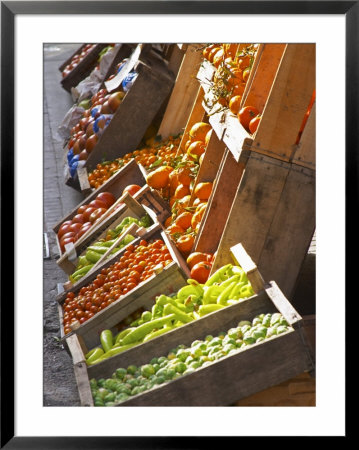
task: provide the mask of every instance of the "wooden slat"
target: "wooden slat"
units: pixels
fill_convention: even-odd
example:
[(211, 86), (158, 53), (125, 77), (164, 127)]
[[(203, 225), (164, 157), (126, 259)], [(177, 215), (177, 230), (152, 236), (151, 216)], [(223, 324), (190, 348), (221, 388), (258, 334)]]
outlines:
[(85, 362), (80, 362), (74, 365), (74, 371), (77, 384), (80, 398), (81, 406), (94, 406), (94, 404), (90, 386), (89, 379), (87, 375), (87, 368)]
[(259, 124), (252, 147), (254, 151), (286, 161), (290, 161), (292, 157), (298, 132), (315, 87), (315, 44), (287, 44), (277, 73)]
[(243, 94), (241, 100), (240, 105), (243, 106), (250, 90), (256, 73), (257, 69), (265, 44), (259, 44), (259, 46), (255, 55), (252, 67), (247, 80)]
[(285, 44), (261, 44), (256, 59), (256, 65), (254, 65), (252, 69), (253, 73), (253, 77), (248, 79), (248, 92), (243, 95), (243, 102), (241, 103), (241, 107), (246, 106), (254, 106), (261, 112), (262, 112), (267, 101), (268, 96), (271, 89), (284, 51), (286, 46)]
[[(258, 269), (258, 268), (244, 248), (242, 244), (238, 244), (230, 248), (232, 256), (237, 264), (239, 264), (246, 273), (248, 278), (255, 293), (257, 293), (264, 289), (264, 282), (263, 278)], [(271, 296), (272, 302), (273, 300)]]
[(315, 169), (316, 165), (316, 103), (314, 102), (313, 106), (304, 129), (298, 145), (294, 154), (292, 162), (300, 166), (303, 166), (311, 169)]
[(281, 196), (290, 167), (290, 165), (281, 161), (266, 157), (257, 158), (253, 153), (251, 153), (237, 190), (219, 245), (217, 256), (212, 267), (212, 273), (227, 262), (230, 248), (239, 242), (244, 246), (246, 250), (257, 264), (265, 280), (269, 280), (262, 271), (258, 263), (267, 235), (269, 227)]
[(257, 262), (259, 269), (265, 280), (275, 280), (288, 298), (292, 296), (301, 267), (310, 245), (315, 228), (316, 221), (315, 212), (315, 197), (316, 184), (314, 171), (300, 166), (291, 165), (280, 199), (272, 216), (272, 220), (268, 225), (266, 239)]
[(132, 87), (127, 93), (113, 117), (86, 161), (85, 167), (91, 170), (104, 159), (108, 160), (112, 160), (125, 155), (127, 153), (136, 149), (167, 95), (170, 93), (174, 81), (164, 69), (161, 71), (156, 71), (150, 68), (139, 61), (137, 69), (138, 75)]
[(194, 250), (207, 253), (213, 253), (217, 250), (227, 219), (229, 213), (245, 166), (241, 163), (237, 163), (229, 150), (226, 150), (223, 157), (223, 165), (219, 170), (217, 176), (206, 210), (202, 219), (198, 234), (195, 241)]
[(166, 138), (171, 135), (175, 135), (183, 131), (186, 125), (198, 88), (198, 83), (196, 79), (196, 75), (202, 58), (202, 53), (198, 49), (201, 44), (189, 44), (178, 72), (175, 84), (173, 89), (162, 121), (158, 133), (162, 138)]

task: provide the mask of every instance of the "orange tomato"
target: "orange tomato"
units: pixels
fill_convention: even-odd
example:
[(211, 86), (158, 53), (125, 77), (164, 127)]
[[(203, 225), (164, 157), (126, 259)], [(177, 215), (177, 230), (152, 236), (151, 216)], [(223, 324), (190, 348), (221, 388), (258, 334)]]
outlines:
[(235, 95), (230, 99), (229, 106), (230, 111), (235, 115), (237, 115), (239, 112), (240, 108), (240, 104), (242, 96), (240, 95)]
[(249, 124), (249, 131), (252, 133), (250, 134), (254, 134), (258, 127), (259, 123), (261, 119), (261, 116), (258, 115), (251, 120)]
[(207, 261), (208, 255), (207, 253), (197, 252), (192, 252), (188, 257), (186, 261), (189, 268), (192, 269), (193, 267), (193, 266), (202, 261)]
[(201, 182), (200, 184), (199, 182), (195, 188), (194, 193), (196, 197), (202, 200), (208, 200), (211, 194), (213, 185), (211, 182)]
[(179, 199), (181, 199), (190, 194), (190, 191), (189, 186), (184, 186), (186, 185), (179, 184), (176, 189), (174, 194), (174, 198)]
[(149, 186), (155, 189), (159, 189), (164, 188), (169, 184), (169, 176), (170, 174), (173, 170), (173, 168), (169, 166), (163, 166), (149, 173), (146, 178), (146, 181)]
[(191, 222), (193, 215), (193, 214), (187, 211), (182, 213), (176, 218), (175, 223), (175, 224), (181, 227), (186, 230), (187, 229), (191, 227)]
[(182, 254), (187, 256), (191, 251), (194, 243), (194, 237), (191, 235), (187, 234), (182, 236), (178, 238), (176, 242), (176, 246), (178, 249)]
[(193, 266), (191, 270), (191, 277), (200, 283), (205, 283), (208, 279), (211, 270), (211, 266), (208, 262), (202, 261)]
[(212, 128), (210, 124), (203, 122), (199, 122), (194, 124), (191, 128), (189, 132), (189, 135), (192, 140), (192, 142), (196, 140), (199, 141), (205, 142), (206, 135)]
[(246, 106), (241, 109), (238, 114), (238, 118), (242, 126), (248, 131), (249, 131), (249, 124), (251, 120), (259, 114), (259, 112), (257, 108), (253, 106)]

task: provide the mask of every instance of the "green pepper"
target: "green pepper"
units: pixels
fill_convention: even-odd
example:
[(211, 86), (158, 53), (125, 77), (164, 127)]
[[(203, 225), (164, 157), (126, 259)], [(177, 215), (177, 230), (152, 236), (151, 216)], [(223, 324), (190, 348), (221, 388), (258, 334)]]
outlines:
[(187, 285), (180, 289), (177, 293), (177, 298), (182, 304), (189, 296), (193, 295), (197, 298), (201, 297), (203, 293), (203, 289), (201, 287), (197, 286), (190, 284), (192, 285)]
[(111, 247), (115, 241), (115, 239), (111, 239), (113, 240), (103, 241), (99, 241), (93, 244), (94, 247)]
[(227, 300), (229, 299), (229, 295), (233, 289), (236, 284), (237, 284), (236, 281), (235, 281), (230, 284), (230, 285), (226, 287), (222, 293), (220, 295), (217, 300), (217, 304), (226, 305)]
[(210, 313), (218, 310), (224, 307), (224, 305), (218, 304), (210, 304), (206, 305), (203, 305), (199, 307), (198, 313), (201, 317)]
[(174, 314), (176, 319), (184, 323), (188, 323), (192, 321), (194, 319), (187, 314), (183, 312), (175, 306), (169, 303), (169, 304), (166, 305), (164, 309), (164, 314)]
[(104, 330), (101, 332), (100, 339), (101, 343), (103, 348), (105, 352), (107, 352), (112, 348), (113, 344), (113, 335), (111, 330)]
[(108, 358), (120, 353), (133, 347), (136, 345), (138, 345), (139, 342), (135, 342), (125, 345), (114, 347), (104, 354), (102, 357), (104, 359)]
[(102, 254), (91, 250), (88, 250), (86, 253), (86, 259), (92, 263), (96, 263), (102, 256)]
[(184, 312), (186, 311), (186, 307), (181, 303), (170, 297), (164, 295), (160, 295), (156, 301), (156, 305), (157, 304), (160, 306), (164, 307), (168, 304), (170, 304)]
[(225, 274), (227, 271), (228, 270), (232, 269), (233, 265), (231, 264), (227, 264), (219, 269), (208, 279), (204, 285), (205, 286), (210, 286), (214, 284), (215, 283), (220, 283), (223, 281), (224, 281)]
[(203, 297), (202, 302), (204, 305), (209, 304), (215, 304), (217, 301), (217, 299), (224, 290), (226, 288), (221, 285), (211, 285), (213, 286), (205, 287), (204, 293)]
[(157, 318), (162, 317), (163, 309), (164, 308), (156, 303), (157, 304), (153, 305), (151, 312), (152, 312), (152, 316), (153, 318)]
[(74, 278), (78, 277), (79, 275), (83, 276), (92, 268), (94, 264), (88, 264), (88, 265), (74, 272), (71, 276)]
[(236, 283), (240, 282), (241, 276), (240, 274), (236, 274), (232, 276), (225, 281), (220, 284), (220, 286), (225, 288), (231, 284), (231, 283), (236, 282)]
[(94, 348), (88, 352), (85, 356), (85, 359), (88, 359), (95, 353), (98, 348), (99, 348), (101, 347), (96, 347)]
[(117, 335), (115, 339), (115, 345), (117, 345), (121, 340), (122, 339), (128, 334), (136, 328), (126, 328)]
[(102, 255), (104, 254), (108, 251), (108, 247), (104, 246), (100, 245), (102, 246), (89, 246), (87, 249), (87, 251), (93, 251)]
[(156, 337), (168, 332), (169, 331), (177, 327), (173, 326), (168, 326), (170, 327), (165, 327), (155, 331), (153, 331), (145, 336), (144, 340), (143, 341), (144, 343)]
[(97, 347), (94, 352), (90, 355), (90, 357), (86, 359), (86, 363), (90, 364), (91, 363), (98, 360), (104, 353), (103, 349), (99, 347)]
[(171, 314), (161, 318), (155, 319), (149, 322), (147, 322), (138, 327), (123, 338), (123, 345), (129, 344), (133, 342), (139, 341), (152, 331), (157, 328), (161, 328), (167, 323), (175, 319), (175, 314)]
[(240, 294), (242, 287), (246, 286), (246, 283), (244, 282), (238, 282), (240, 283), (236, 283), (236, 284), (233, 288), (229, 295), (229, 296), (230, 299), (234, 299), (238, 300), (240, 298)]

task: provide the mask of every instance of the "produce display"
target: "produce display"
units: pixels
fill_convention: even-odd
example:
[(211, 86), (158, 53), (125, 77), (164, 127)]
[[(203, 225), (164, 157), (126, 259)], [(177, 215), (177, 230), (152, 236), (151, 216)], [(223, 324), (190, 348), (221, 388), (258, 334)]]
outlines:
[[(251, 346), (293, 330), (284, 317), (279, 313), (262, 313), (250, 321), (240, 321), (237, 326), (230, 329), (226, 332), (221, 332), (216, 336), (208, 335), (202, 340), (195, 340), (189, 347), (181, 344), (171, 350), (167, 356), (154, 357), (146, 364), (139, 366), (131, 365), (126, 368), (119, 367), (110, 378), (91, 379), (90, 384), (95, 406), (114, 406), (123, 402), (134, 396), (150, 390), (183, 376), (187, 375), (215, 363), (225, 357), (235, 355)], [(108, 333), (101, 335), (104, 348), (108, 349), (111, 345), (111, 335)], [(95, 349), (88, 355), (90, 359), (99, 349)]]
[(167, 139), (161, 142), (159, 137), (155, 138), (149, 136), (154, 132), (150, 129), (148, 133), (148, 140), (145, 133), (146, 144), (143, 148), (135, 150), (127, 154), (112, 161), (105, 161), (97, 165), (96, 169), (95, 169), (89, 173), (88, 178), (90, 186), (96, 189), (99, 187), (126, 164), (133, 159), (139, 164), (141, 164), (145, 169), (150, 170), (163, 165), (169, 165), (176, 161), (176, 155), (180, 142), (181, 135), (171, 136)]
[(65, 335), (69, 333), (79, 325), (83, 323), (108, 306), (132, 290), (142, 282), (146, 280), (154, 274), (157, 268), (166, 266), (172, 262), (172, 258), (168, 249), (162, 239), (149, 240), (149, 242), (143, 239), (137, 244), (129, 244), (120, 258), (113, 264), (108, 267), (103, 269), (90, 284), (81, 288), (78, 294), (72, 292), (68, 292), (63, 305), (63, 323)]
[(117, 200), (111, 192), (102, 192), (97, 195), (95, 199), (88, 204), (81, 205), (78, 209), (76, 214), (72, 219), (64, 221), (61, 225), (57, 233), (61, 252), (65, 252), (65, 246), (69, 243), (74, 243), (88, 231), (115, 202)]
[(213, 79), (213, 83), (209, 90), (212, 98), (205, 100), (212, 113), (227, 109), (237, 116), (240, 123), (250, 134), (254, 134), (260, 121), (261, 116), (261, 112), (252, 106), (241, 107), (241, 100), (253, 65), (254, 59), (258, 49), (259, 44), (212, 44), (205, 47), (203, 51), (203, 57), (212, 63), (216, 70)]
[[(101, 62), (112, 64), (100, 81), (111, 81), (122, 71), (127, 74), (116, 89), (98, 87), (84, 93), (63, 122), (64, 137), (70, 136), (64, 149), (65, 181), (71, 188), (80, 189), (68, 175), (75, 177), (78, 169), (86, 167), (92, 194), (53, 227), (61, 255), (57, 263), (66, 275), (56, 298), (61, 325), (61, 342), (66, 344), (73, 357), (73, 367), (82, 406), (118, 406), (145, 392), (156, 391), (131, 402), (137, 404), (176, 404), (180, 403), (222, 405), (253, 401), (249, 394), (259, 395), (283, 381), (285, 375), (297, 376), (296, 370), (311, 374), (315, 364), (301, 328), (307, 325), (285, 297), (294, 283), (297, 269), (308, 242), (311, 212), (298, 197), (302, 191), (290, 188), (295, 180), (309, 198), (315, 178), (314, 148), (309, 141), (314, 134), (316, 89), (311, 78), (315, 51), (307, 43), (303, 49), (300, 44), (205, 43), (181, 45), (171, 44), (138, 46), (130, 58), (121, 60), (115, 44), (107, 44), (98, 56), (97, 65), (108, 51), (114, 50), (114, 59), (109, 55)], [(162, 65), (171, 67), (172, 92), (166, 91), (166, 101), (158, 101), (167, 81), (157, 71), (153, 89), (147, 89), (146, 77), (129, 68), (141, 48), (152, 70)], [(102, 47), (87, 43), (61, 73), (64, 78), (93, 50), (87, 61)], [(300, 233), (286, 225), (296, 223), (295, 208), (299, 201), (303, 224), (308, 219)], [(133, 124), (123, 133), (115, 124), (122, 117), (132, 118)], [(296, 255), (284, 248), (289, 238), (296, 239)], [(162, 390), (166, 398), (161, 401), (161, 387), (188, 374), (186, 379)], [(79, 75), (80, 66), (68, 80), (60, 80), (63, 86)], [(299, 59), (303, 60), (306, 77), (300, 77)], [(187, 387), (192, 394), (188, 397), (175, 390)], [(296, 170), (294, 180), (290, 161), (303, 170)], [(306, 401), (301, 391), (294, 401)], [(284, 176), (270, 177), (273, 169)], [(147, 114), (139, 121), (136, 111)], [(216, 385), (202, 388), (206, 380)], [(146, 97), (151, 90), (158, 100)], [(279, 270), (285, 266), (288, 273), (280, 275)], [(157, 103), (163, 104), (150, 116)], [(282, 121), (289, 114), (286, 129)], [(111, 121), (101, 144), (97, 145)], [(130, 95), (125, 96), (139, 77)], [(287, 194), (276, 197), (278, 190)]]
[[(79, 161), (86, 161), (89, 155), (96, 145), (105, 129), (109, 124), (113, 116), (117, 110), (126, 94), (134, 82), (137, 76), (136, 72), (132, 71), (126, 77), (121, 84), (117, 91), (108, 93), (105, 87), (101, 89), (89, 99), (83, 100), (79, 106), (83, 106), (85, 110), (79, 122), (71, 129), (69, 141), (67, 145), (68, 151), (67, 156), (70, 174), (73, 178), (79, 165)], [(126, 59), (117, 65), (116, 69), (117, 73), (124, 67)], [(111, 48), (105, 48), (101, 54), (100, 58)], [(112, 79), (116, 74), (114, 74), (105, 81)]]
[[(177, 293), (171, 296), (161, 295), (157, 297), (151, 311), (144, 311), (138, 319), (131, 323), (129, 327), (121, 331), (117, 336), (113, 337), (111, 330), (104, 330), (101, 335), (101, 346), (88, 353), (86, 361), (88, 365), (96, 364), (108, 358), (140, 344), (146, 342), (185, 324), (230, 305), (252, 296), (254, 292), (246, 275), (242, 268), (228, 264), (219, 269), (203, 284), (199, 283), (192, 279), (188, 280), (188, 284), (180, 289)], [(106, 346), (102, 345), (104, 336), (106, 336)]]
[[(108, 230), (105, 238), (98, 241), (89, 246), (83, 254), (79, 256), (78, 263), (74, 273), (69, 277), (70, 281), (74, 283), (78, 281), (86, 275), (115, 242), (118, 237), (132, 224), (135, 223), (140, 227), (148, 228), (153, 223), (147, 214), (140, 219), (129, 217), (124, 218), (114, 229), (110, 229)], [(128, 234), (121, 239), (111, 251), (108, 257), (112, 256), (118, 252), (136, 238), (130, 234)]]

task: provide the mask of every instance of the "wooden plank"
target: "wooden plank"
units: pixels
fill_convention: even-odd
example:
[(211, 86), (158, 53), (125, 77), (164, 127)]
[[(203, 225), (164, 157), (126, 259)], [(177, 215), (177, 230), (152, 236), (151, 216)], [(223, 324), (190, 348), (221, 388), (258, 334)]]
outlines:
[(287, 44), (278, 71), (263, 112), (252, 146), (254, 151), (286, 161), (290, 161), (293, 156), (295, 142), (304, 116), (309, 104), (315, 85), (315, 44)]
[(257, 51), (255, 55), (253, 63), (245, 87), (244, 92), (243, 92), (240, 104), (241, 106), (244, 105), (246, 99), (248, 95), (248, 93), (251, 88), (256, 72), (259, 62), (261, 59), (261, 57), (265, 44), (259, 44)]
[(172, 89), (174, 80), (166, 69), (158, 70), (153, 70), (139, 60), (136, 70), (139, 73), (131, 89), (127, 92), (120, 105), (113, 117), (86, 161), (85, 167), (90, 171), (103, 160), (113, 160), (126, 154), (127, 153), (136, 149), (163, 102)]
[(245, 167), (243, 163), (237, 163), (229, 150), (226, 150), (223, 159), (223, 165), (219, 171), (214, 184), (212, 193), (202, 220), (194, 245), (194, 250), (207, 253), (214, 253), (217, 249), (219, 243), (226, 223), (227, 217), (231, 209), (234, 198), (243, 172)]
[(202, 53), (197, 49), (201, 46), (198, 44), (189, 44), (179, 69), (174, 87), (171, 94), (164, 116), (159, 129), (158, 133), (162, 138), (166, 138), (171, 135), (175, 135), (183, 131), (185, 127), (195, 99), (198, 87), (198, 83), (196, 79), (196, 75), (202, 58)]
[(276, 282), (272, 281), (270, 285), (264, 287), (269, 297), (280, 313), (285, 317), (287, 321), (291, 326), (295, 327), (298, 322), (302, 320), (301, 316), (299, 314), (290, 303), (289, 303), (281, 290), (280, 291)]
[(242, 155), (249, 153), (247, 149), (251, 150), (252, 146), (253, 140), (252, 136), (248, 133), (240, 123), (237, 116), (233, 115), (230, 111), (228, 111), (225, 118), (225, 127), (223, 135), (223, 141), (232, 153), (235, 159), (238, 161), (242, 158)]
[(252, 68), (253, 73), (253, 77), (248, 79), (248, 92), (241, 105), (241, 107), (246, 106), (254, 106), (262, 113), (268, 98), (269, 93), (271, 89), (284, 51), (287, 45), (283, 44), (266, 44), (261, 44), (261, 48), (258, 51), (258, 57), (256, 57), (257, 65)]
[(77, 384), (80, 398), (81, 406), (94, 406), (94, 404), (90, 386), (89, 379), (87, 375), (87, 368), (85, 362), (79, 362), (74, 365), (74, 371)]
[(297, 146), (293, 157), (292, 162), (300, 166), (306, 167), (310, 169), (315, 169), (316, 165), (316, 103), (314, 102), (313, 106), (304, 129), (298, 145)]
[(169, 47), (168, 51), (166, 53), (165, 58), (168, 62), (168, 69), (178, 76), (178, 72), (182, 63), (185, 52), (178, 47), (178, 46), (174, 44), (171, 44), (167, 47)]
[[(237, 264), (239, 264), (246, 273), (249, 280), (253, 289), (256, 293), (260, 292), (264, 287), (265, 284), (263, 278), (258, 269), (256, 265), (250, 257), (244, 248), (242, 244), (238, 244), (230, 248), (232, 256)], [(274, 302), (277, 307), (279, 306)], [(272, 300), (273, 301), (272, 297), (270, 297)]]
[(292, 164), (278, 203), (272, 215), (272, 220), (268, 226), (264, 244), (259, 256), (256, 260), (261, 273), (266, 280), (274, 280), (280, 285), (282, 290), (287, 297), (291, 298), (301, 267), (310, 245), (315, 228), (315, 183), (315, 171)]
[(269, 280), (262, 271), (259, 260), (267, 235), (272, 220), (283, 190), (290, 167), (288, 163), (264, 156), (258, 157), (252, 152), (249, 157), (235, 196), (218, 248), (218, 252), (212, 267), (212, 273), (227, 262), (230, 248), (239, 242), (244, 246), (246, 250), (256, 262), (265, 280)]

